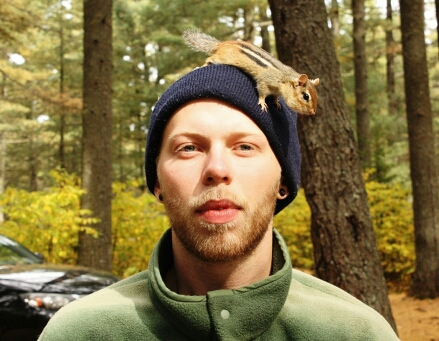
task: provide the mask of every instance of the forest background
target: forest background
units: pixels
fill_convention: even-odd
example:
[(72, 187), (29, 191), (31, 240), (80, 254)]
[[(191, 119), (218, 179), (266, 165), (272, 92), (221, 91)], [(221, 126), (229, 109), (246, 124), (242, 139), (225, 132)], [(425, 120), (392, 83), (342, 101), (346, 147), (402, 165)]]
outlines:
[[(80, 207), (84, 191), (81, 186), (82, 158), (83, 12), (82, 1), (48, 1), (0, 0), (0, 71), (1, 75), (0, 120), (0, 194), (2, 211), (0, 232), (18, 240), (31, 249), (42, 253), (48, 262), (76, 264), (78, 257), (78, 232), (84, 230), (92, 235), (98, 234), (92, 227), (96, 220), (90, 212)], [(273, 28), (267, 3), (263, 1), (174, 1), (161, 0), (155, 1), (115, 0), (113, 4), (113, 140), (112, 255), (113, 272), (124, 277), (145, 269), (152, 249), (168, 224), (163, 208), (145, 188), (143, 156), (150, 113), (159, 95), (174, 81), (195, 67), (203, 64), (204, 56), (189, 50), (182, 41), (181, 34), (185, 28), (196, 27), (220, 39), (251, 38), (255, 44), (262, 45), (262, 32), (268, 32), (270, 45), (263, 46), (276, 56)], [(386, 19), (386, 2), (370, 0), (365, 2), (368, 101), (370, 113), (370, 136), (371, 162), (363, 170), (376, 239), (387, 282), (394, 290), (407, 290), (415, 267), (414, 234), (407, 126), (405, 115), (403, 73), (398, 2), (392, 2), (393, 20)], [(295, 267), (314, 270), (313, 249), (309, 229), (311, 212), (301, 190), (297, 199), (276, 217), (275, 225), (286, 239)], [(347, 1), (338, 1), (339, 34), (334, 40), (342, 77), (343, 91), (353, 125), (355, 125), (355, 79), (351, 4)], [(434, 3), (426, 1), (425, 5), (426, 41), (434, 124), (436, 154), (438, 149), (439, 119), (438, 114), (438, 51)], [(386, 33), (390, 30), (394, 33), (395, 101), (394, 112), (389, 111), (386, 78)], [(329, 14), (334, 3), (328, 3)]]

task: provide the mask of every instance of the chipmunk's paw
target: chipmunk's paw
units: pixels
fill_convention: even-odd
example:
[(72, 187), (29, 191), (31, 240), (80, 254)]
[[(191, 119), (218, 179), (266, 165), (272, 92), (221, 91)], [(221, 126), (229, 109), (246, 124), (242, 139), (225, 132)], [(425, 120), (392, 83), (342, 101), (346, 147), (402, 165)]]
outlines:
[(265, 98), (259, 98), (258, 104), (261, 106), (262, 111), (267, 112), (268, 107), (265, 101)]

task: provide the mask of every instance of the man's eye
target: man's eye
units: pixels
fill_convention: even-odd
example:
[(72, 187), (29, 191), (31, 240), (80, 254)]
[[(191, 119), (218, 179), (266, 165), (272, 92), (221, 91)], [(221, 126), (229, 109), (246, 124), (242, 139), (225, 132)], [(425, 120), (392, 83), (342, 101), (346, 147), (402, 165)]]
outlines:
[(249, 151), (253, 149), (252, 146), (251, 146), (247, 144), (242, 144), (238, 146), (238, 149), (242, 151)]
[(183, 146), (181, 149), (180, 147), (180, 151), (187, 152), (191, 152), (196, 151), (196, 147), (193, 145), (187, 145)]

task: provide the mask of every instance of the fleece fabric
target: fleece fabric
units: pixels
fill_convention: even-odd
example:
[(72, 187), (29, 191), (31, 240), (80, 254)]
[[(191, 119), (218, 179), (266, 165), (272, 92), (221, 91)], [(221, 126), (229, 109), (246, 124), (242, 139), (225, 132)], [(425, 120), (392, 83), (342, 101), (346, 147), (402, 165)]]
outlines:
[(82, 340), (106, 341), (169, 340), (240, 340), (355, 341), (388, 341), (399, 340), (389, 325), (381, 315), (374, 310), (340, 289), (305, 273), (292, 269), (286, 246), (281, 236), (274, 229), (272, 276), (251, 285), (234, 290), (220, 290), (208, 292), (206, 296), (186, 296), (170, 291), (163, 282), (162, 275), (172, 263), (171, 231), (166, 232), (154, 250), (147, 270), (69, 304), (56, 313), (47, 325), (39, 339), (43, 341)]

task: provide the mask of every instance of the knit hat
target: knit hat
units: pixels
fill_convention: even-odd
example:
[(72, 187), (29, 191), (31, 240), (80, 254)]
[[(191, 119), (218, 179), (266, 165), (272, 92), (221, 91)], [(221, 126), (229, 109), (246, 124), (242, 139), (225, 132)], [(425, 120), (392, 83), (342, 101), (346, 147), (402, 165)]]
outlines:
[(153, 194), (157, 178), (156, 163), (160, 150), (164, 130), (167, 123), (175, 111), (184, 104), (192, 100), (203, 98), (213, 98), (224, 101), (241, 110), (253, 120), (266, 136), (268, 141), (282, 168), (283, 184), (289, 189), (289, 194), (284, 200), (277, 200), (275, 215), (293, 201), (297, 194), (300, 180), (300, 165), (301, 161), (296, 122), (297, 114), (288, 108), (280, 97), (281, 108), (278, 109), (272, 96), (267, 97), (268, 112), (263, 112), (258, 103), (258, 94), (255, 82), (251, 76), (232, 66), (219, 64), (215, 64), (196, 69), (187, 74), (170, 86), (159, 99), (153, 110), (148, 131), (145, 158), (145, 168), (148, 188)]

